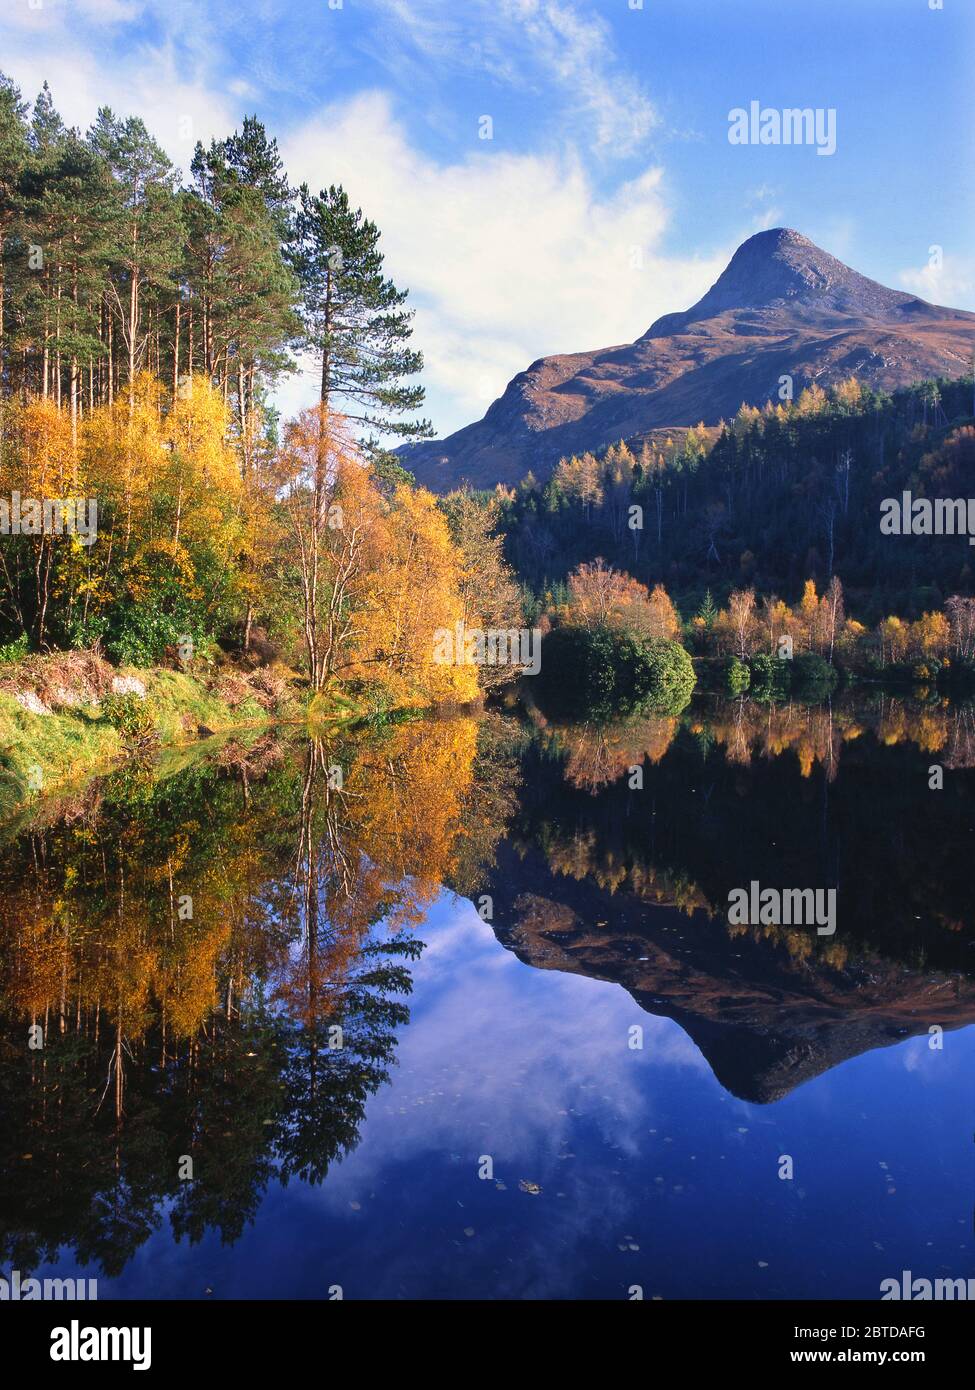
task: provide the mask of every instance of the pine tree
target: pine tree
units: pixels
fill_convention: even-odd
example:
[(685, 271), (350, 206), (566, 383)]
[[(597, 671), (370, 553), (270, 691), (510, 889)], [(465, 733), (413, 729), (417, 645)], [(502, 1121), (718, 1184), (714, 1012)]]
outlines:
[(49, 392), (60, 406), (62, 385), (62, 325), (64, 310), (64, 283), (60, 243), (63, 232), (54, 199), (47, 196), (56, 186), (57, 168), (64, 154), (68, 138), (68, 131), (55, 107), (46, 81), (33, 106), (28, 132), (29, 156), (21, 181), (27, 237), (31, 251), (20, 306), (21, 329), (25, 353), (33, 362), (42, 395), (46, 398)]
[(198, 145), (193, 160), (194, 189), (184, 195), (188, 234), (186, 268), (190, 308), (199, 307), (203, 331), (203, 368), (212, 377), (218, 370), (232, 381), (237, 400), (237, 426), (242, 443), (245, 468), (250, 465), (253, 430), (263, 402), (263, 388), (256, 376), (272, 377), (291, 364), (285, 348), (301, 331), (295, 311), (298, 295), (297, 280), (283, 258), (280, 237), (282, 226), (267, 188), (255, 187), (256, 169), (236, 170), (223, 157), (228, 142), (213, 142), (208, 152)]
[(383, 254), (378, 250), (379, 230), (359, 209), (353, 211), (344, 188), (333, 186), (316, 197), (302, 184), (296, 221), (294, 261), (302, 288), (304, 322), (307, 339), (321, 358), (321, 403), (376, 431), (408, 438), (431, 437), (429, 421), (404, 421), (396, 417), (419, 410), (424, 398), (423, 387), (402, 382), (422, 370), (422, 355), (407, 346), (412, 330), (412, 312), (401, 308), (408, 296), (383, 275)]
[(89, 144), (108, 165), (114, 180), (118, 257), (122, 267), (124, 300), (114, 279), (108, 287), (118, 317), (127, 354), (127, 379), (131, 407), (136, 374), (145, 362), (149, 338), (143, 299), (154, 291), (168, 291), (171, 304), (175, 296), (174, 272), (180, 260), (182, 229), (179, 203), (175, 194), (175, 172), (170, 161), (139, 118), (117, 119), (109, 108), (102, 108), (89, 134)]
[[(82, 390), (82, 371), (87, 364), (91, 383), (94, 362), (103, 352), (99, 333), (102, 289), (109, 270), (114, 244), (110, 175), (102, 160), (72, 130), (48, 150), (46, 158), (37, 161), (25, 178), (30, 218), (46, 241), (48, 258), (54, 262), (56, 292), (57, 358), (67, 363), (73, 441), (77, 444), (77, 429)], [(51, 319), (51, 306), (44, 306), (45, 323)], [(38, 282), (50, 287), (49, 275)]]
[(226, 168), (236, 176), (241, 186), (256, 191), (262, 198), (275, 223), (282, 243), (288, 243), (291, 233), (291, 214), (294, 197), (279, 153), (277, 139), (269, 138), (264, 126), (255, 115), (244, 118), (242, 130), (224, 140), (220, 148)]
[(710, 633), (717, 615), (717, 610), (710, 589), (707, 589), (697, 614), (703, 624), (706, 631)]
[[(8, 352), (7, 329), (7, 303), (11, 288), (7, 260), (11, 244), (22, 221), (22, 200), (20, 194), (20, 181), (28, 154), (26, 117), (27, 109), (19, 90), (4, 74), (0, 73), (0, 449), (2, 449), (2, 420), (3, 402), (8, 390), (7, 371)], [(26, 247), (22, 247), (19, 258), (21, 272), (25, 270)]]
[(35, 153), (44, 154), (56, 147), (65, 138), (67, 131), (62, 119), (56, 110), (48, 83), (45, 81), (33, 107), (30, 126), (30, 141)]

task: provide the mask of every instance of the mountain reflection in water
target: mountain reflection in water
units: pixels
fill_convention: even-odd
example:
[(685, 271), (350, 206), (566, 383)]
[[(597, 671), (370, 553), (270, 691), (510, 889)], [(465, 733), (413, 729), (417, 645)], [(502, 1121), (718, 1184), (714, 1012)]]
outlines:
[[(0, 912), (0, 1269), (97, 1273), (102, 1294), (324, 1296), (337, 1284), (351, 1297), (625, 1297), (633, 1281), (667, 1297), (876, 1296), (878, 1280), (907, 1266), (963, 1275), (972, 1250), (966, 1191), (969, 1086), (975, 995), (970, 879), (972, 710), (875, 698), (811, 708), (717, 701), (612, 727), (552, 727), (536, 712), (423, 720), (325, 742), (284, 732), (173, 753), (157, 767), (133, 763), (73, 796), (37, 803), (8, 831)], [(755, 878), (766, 884), (837, 887), (838, 933), (727, 925), (727, 892)], [(787, 1251), (786, 1234), (805, 1224), (818, 1251), (814, 1273)], [(775, 1164), (785, 1151), (796, 1157), (796, 1181), (780, 1182)], [(928, 767), (946, 768), (944, 790), (929, 790)], [(779, 1260), (746, 1255), (756, 1234)], [(853, 1167), (837, 1171), (839, 1142)]]

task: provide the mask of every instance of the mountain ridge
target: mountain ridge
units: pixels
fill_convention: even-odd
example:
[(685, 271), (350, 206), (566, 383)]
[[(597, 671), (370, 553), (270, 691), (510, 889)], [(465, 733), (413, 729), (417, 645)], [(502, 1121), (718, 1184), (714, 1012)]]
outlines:
[(890, 289), (851, 268), (792, 228), (777, 228), (755, 234), (740, 246), (712, 287), (688, 310), (659, 316), (635, 342), (602, 349), (541, 357), (515, 376), (482, 417), (446, 438), (404, 446), (399, 457), (423, 485), (441, 493), (465, 484), (480, 487), (517, 484), (530, 470), (543, 481), (563, 455), (604, 449), (621, 438), (635, 443), (656, 433), (729, 419), (743, 402), (759, 406), (779, 395), (781, 377), (792, 377), (794, 395), (813, 383), (827, 386), (853, 374), (875, 389), (891, 390), (928, 377), (960, 375), (967, 371), (975, 345), (975, 313), (931, 304), (908, 292)]

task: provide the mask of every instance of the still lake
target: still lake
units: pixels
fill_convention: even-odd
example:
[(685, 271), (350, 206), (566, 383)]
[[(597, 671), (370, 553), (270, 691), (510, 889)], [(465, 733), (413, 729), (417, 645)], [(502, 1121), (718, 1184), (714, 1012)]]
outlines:
[[(972, 1118), (975, 1095), (974, 724), (971, 708), (871, 694), (814, 707), (714, 700), (613, 726), (554, 726), (529, 706), (312, 739), (293, 729), (201, 744), (32, 805), (6, 831), (0, 917), (0, 1274), (97, 1278), (99, 1298), (497, 1299), (878, 1298), (883, 1279), (973, 1277)], [(728, 925), (728, 893), (755, 880), (764, 886), (836, 888), (837, 928)]]

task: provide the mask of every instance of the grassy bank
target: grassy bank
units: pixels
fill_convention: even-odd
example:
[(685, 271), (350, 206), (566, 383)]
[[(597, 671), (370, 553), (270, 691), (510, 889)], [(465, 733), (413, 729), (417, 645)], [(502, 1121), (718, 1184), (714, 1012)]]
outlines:
[(25, 801), (107, 769), (137, 746), (173, 746), (195, 742), (210, 734), (304, 718), (304, 708), (285, 672), (271, 671), (248, 673), (229, 670), (205, 677), (174, 670), (116, 670), (88, 652), (54, 657), (35, 657), (0, 670), (0, 819), (7, 816)]

